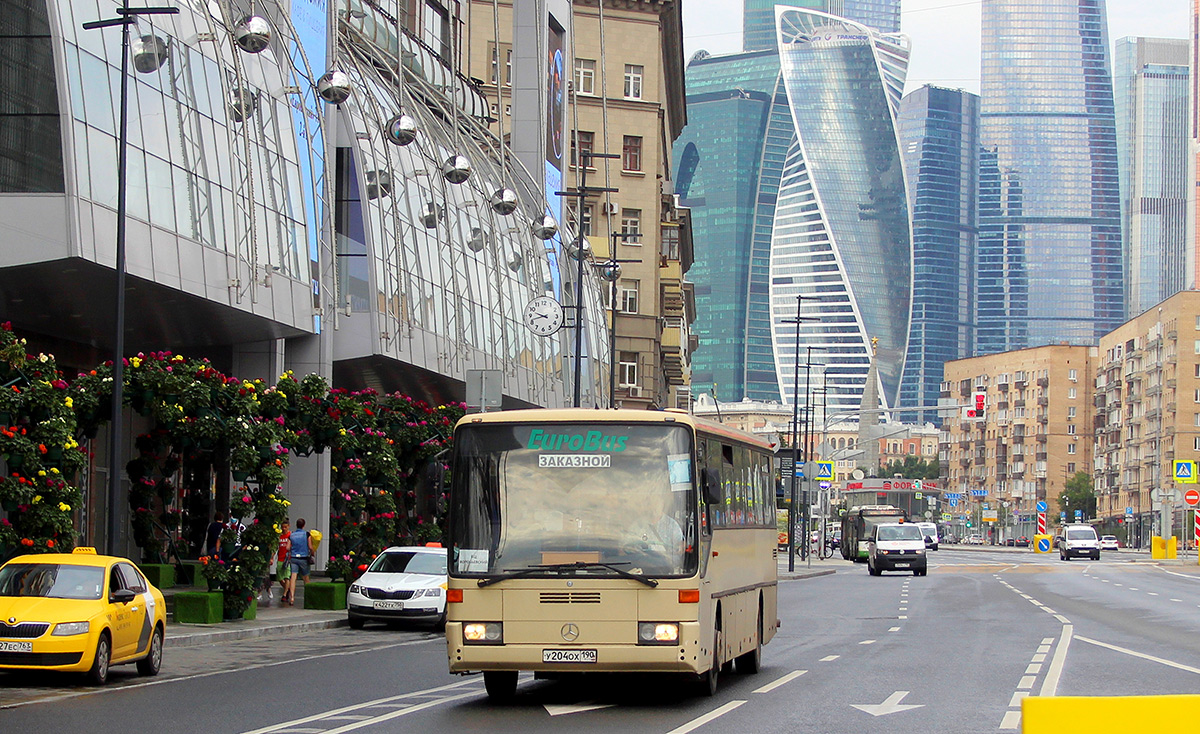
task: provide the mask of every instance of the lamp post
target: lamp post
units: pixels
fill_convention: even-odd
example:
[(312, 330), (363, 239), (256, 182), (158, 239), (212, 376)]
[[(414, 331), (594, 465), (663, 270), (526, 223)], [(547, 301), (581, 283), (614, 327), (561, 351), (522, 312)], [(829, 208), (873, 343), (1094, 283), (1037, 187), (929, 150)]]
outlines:
[[(814, 349), (820, 351), (825, 347), (815, 347), (811, 345), (806, 345), (806, 352), (805, 373), (806, 377), (805, 390), (804, 445), (805, 462), (809, 461), (811, 443), (812, 439), (814, 417), (811, 402), (811, 354)], [(806, 502), (802, 516), (802, 525), (804, 529), (804, 544), (801, 552), (803, 558), (807, 559), (811, 566), (810, 549), (811, 542), (810, 537), (809, 522), (811, 514), (810, 509), (811, 502)], [(811, 477), (805, 477), (810, 489), (806, 494), (806, 498), (811, 500)]]
[(118, 195), (115, 263), (116, 279), (116, 301), (113, 370), (113, 388), (110, 430), (108, 500), (109, 537), (106, 546), (109, 555), (119, 555), (117, 543), (121, 525), (118, 509), (120, 498), (120, 470), (123, 405), (123, 366), (125, 310), (126, 250), (126, 187), (128, 108), (128, 67), (130, 50), (129, 27), (136, 23), (138, 15), (169, 15), (179, 13), (178, 8), (170, 7), (129, 8), (128, 0), (123, 0), (122, 6), (116, 10), (119, 17), (83, 23), (82, 27), (87, 30), (118, 26), (122, 27), (120, 109), (118, 139), (117, 189)]
[(800, 315), (803, 300), (816, 300), (816, 298), (797, 295), (797, 304), (796, 317), (792, 319), (784, 319), (782, 323), (795, 323), (795, 356), (792, 399), (793, 411), (791, 431), (792, 471), (790, 479), (788, 518), (788, 572), (794, 571), (795, 551), (795, 509), (797, 502), (797, 482), (799, 440), (798, 433), (798, 388), (800, 337), (800, 324), (805, 321), (819, 321), (820, 317), (805, 317)]
[(618, 242), (622, 240), (636, 239), (642, 235), (638, 232), (619, 232), (615, 231), (610, 233), (611, 240), (610, 259), (606, 265), (611, 269), (610, 294), (610, 385), (609, 408), (615, 408), (616, 366), (616, 339), (615, 332), (617, 313), (616, 303), (617, 289), (617, 282), (621, 271), (620, 263), (633, 261), (622, 261), (617, 258), (617, 250)]
[(585, 200), (590, 195), (608, 192), (615, 193), (619, 189), (603, 187), (590, 187), (586, 186), (587, 172), (593, 160), (598, 158), (613, 159), (621, 158), (619, 154), (605, 154), (588, 151), (580, 151), (580, 182), (576, 191), (564, 191), (554, 192), (557, 196), (574, 197), (578, 199), (579, 227), (576, 243), (576, 253), (578, 261), (575, 300), (573, 308), (575, 312), (575, 338), (573, 407), (581, 407), (581, 362), (583, 317), (584, 313), (583, 308), (584, 244), (589, 222), (585, 214)]

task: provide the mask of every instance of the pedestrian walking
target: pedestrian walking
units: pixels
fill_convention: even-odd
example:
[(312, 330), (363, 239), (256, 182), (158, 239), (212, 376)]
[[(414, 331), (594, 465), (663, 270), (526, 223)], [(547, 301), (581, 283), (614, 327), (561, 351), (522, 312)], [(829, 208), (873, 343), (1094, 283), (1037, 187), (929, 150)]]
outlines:
[(279, 544), (276, 556), (276, 575), (281, 588), (281, 606), (289, 602), (289, 593), (290, 563), (289, 559), (290, 547), (290, 524), (287, 520), (281, 524), (281, 533), (279, 539)]
[(208, 526), (206, 532), (205, 551), (207, 556), (216, 557), (220, 551), (221, 537), (224, 527), (224, 516), (222, 512), (218, 511), (214, 513), (213, 520)]
[(302, 577), (305, 583), (308, 583), (315, 545), (312, 537), (309, 531), (305, 529), (306, 520), (300, 517), (296, 524), (296, 530), (291, 533), (289, 555), (290, 574), (288, 590), (288, 605), (294, 605), (297, 580)]

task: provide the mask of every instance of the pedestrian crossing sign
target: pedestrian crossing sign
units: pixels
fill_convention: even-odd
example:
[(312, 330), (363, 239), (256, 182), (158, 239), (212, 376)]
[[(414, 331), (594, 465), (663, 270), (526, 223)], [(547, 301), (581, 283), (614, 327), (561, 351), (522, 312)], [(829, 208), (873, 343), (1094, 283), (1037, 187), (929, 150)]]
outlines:
[(816, 478), (819, 480), (834, 480), (834, 462), (830, 461), (817, 461), (817, 469)]
[(1176, 460), (1174, 463), (1174, 480), (1181, 483), (1197, 483), (1196, 463), (1194, 461)]

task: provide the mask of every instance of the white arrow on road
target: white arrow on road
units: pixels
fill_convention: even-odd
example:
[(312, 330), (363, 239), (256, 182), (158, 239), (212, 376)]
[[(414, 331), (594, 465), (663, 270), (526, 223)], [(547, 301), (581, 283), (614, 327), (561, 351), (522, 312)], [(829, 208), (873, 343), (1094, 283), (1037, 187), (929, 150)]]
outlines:
[(881, 704), (852, 704), (853, 707), (876, 717), (921, 707), (924, 704), (914, 705), (904, 705), (899, 702), (910, 693), (907, 691), (897, 691), (892, 694)]
[(550, 716), (555, 716), (578, 713), (612, 707), (615, 704), (598, 704), (586, 701), (575, 704), (545, 704), (544, 707)]

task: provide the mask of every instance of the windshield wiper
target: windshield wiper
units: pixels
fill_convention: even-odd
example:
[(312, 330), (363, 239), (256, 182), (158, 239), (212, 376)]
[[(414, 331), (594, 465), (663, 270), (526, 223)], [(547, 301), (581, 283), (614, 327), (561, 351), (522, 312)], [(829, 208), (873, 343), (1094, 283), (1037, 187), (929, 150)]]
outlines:
[(552, 572), (575, 571), (592, 568), (603, 568), (612, 571), (621, 577), (634, 580), (653, 588), (658, 586), (658, 581), (650, 577), (628, 571), (618, 566), (629, 564), (626, 562), (618, 563), (589, 562), (578, 561), (569, 563), (535, 565), (506, 574), (478, 580), (478, 586), (483, 587), (505, 580), (528, 577), (541, 573)]

